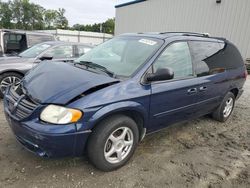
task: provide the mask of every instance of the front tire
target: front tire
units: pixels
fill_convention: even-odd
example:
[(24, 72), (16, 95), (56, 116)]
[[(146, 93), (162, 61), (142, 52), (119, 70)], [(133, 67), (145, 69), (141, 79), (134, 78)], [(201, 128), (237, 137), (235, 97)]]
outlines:
[(212, 114), (213, 119), (218, 120), (216, 121), (224, 122), (229, 118), (233, 111), (235, 103), (235, 96), (232, 92), (228, 92), (226, 96), (224, 98), (221, 104), (220, 105)]
[(0, 98), (3, 98), (4, 96), (5, 91), (8, 86), (12, 84), (15, 84), (13, 85), (17, 86), (19, 85), (21, 80), (23, 77), (23, 76), (17, 73), (13, 72), (7, 72), (9, 73), (4, 73), (1, 75), (0, 76)]
[(87, 147), (88, 155), (89, 159), (95, 167), (103, 171), (111, 171), (119, 168), (126, 164), (133, 154), (135, 150), (139, 140), (139, 133), (138, 128), (135, 122), (130, 118), (126, 116), (120, 115), (116, 115), (106, 119), (97, 125), (97, 126), (93, 131), (89, 139)]

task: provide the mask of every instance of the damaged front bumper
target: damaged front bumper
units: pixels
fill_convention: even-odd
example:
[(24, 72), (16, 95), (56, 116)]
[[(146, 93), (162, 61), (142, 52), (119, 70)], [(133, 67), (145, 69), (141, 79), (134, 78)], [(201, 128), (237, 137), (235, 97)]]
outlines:
[[(56, 157), (77, 156), (81, 156), (84, 152), (87, 139), (91, 131), (83, 131), (81, 132), (71, 131), (69, 133), (70, 127), (76, 130), (74, 124), (67, 125), (63, 126), (45, 125), (30, 121), (24, 122), (17, 121), (10, 116), (6, 110), (5, 112), (6, 118), (16, 138), (25, 148), (34, 153), (42, 157)], [(44, 127), (44, 131), (42, 133), (34, 128), (39, 126)]]

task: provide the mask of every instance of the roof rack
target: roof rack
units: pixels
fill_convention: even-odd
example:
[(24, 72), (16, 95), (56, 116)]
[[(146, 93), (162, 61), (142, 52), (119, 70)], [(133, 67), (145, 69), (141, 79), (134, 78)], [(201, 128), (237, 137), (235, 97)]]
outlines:
[(159, 34), (172, 34), (170, 33), (176, 34), (174, 33), (179, 34), (185, 36), (199, 36), (206, 37), (210, 37), (210, 34), (208, 33), (204, 33), (190, 32), (162, 32)]
[(182, 35), (187, 36), (200, 36), (205, 37), (209, 37), (211, 36), (207, 33), (185, 33)]

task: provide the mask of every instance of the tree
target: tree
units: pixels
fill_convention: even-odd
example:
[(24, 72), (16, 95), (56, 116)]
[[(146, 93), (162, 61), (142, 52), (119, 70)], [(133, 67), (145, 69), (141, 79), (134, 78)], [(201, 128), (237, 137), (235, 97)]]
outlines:
[(102, 32), (113, 34), (114, 32), (115, 21), (114, 18), (109, 19), (102, 23), (97, 23), (84, 25), (82, 24), (76, 24), (70, 28), (68, 25), (68, 21), (65, 15), (66, 11), (63, 7), (56, 10), (49, 9), (47, 10), (38, 4), (32, 3), (28, 0), (9, 0), (8, 2), (4, 2), (0, 0), (0, 28), (13, 29), (11, 28), (20, 29), (31, 30), (54, 29), (71, 29), (81, 31)]
[(115, 23), (115, 19), (113, 18), (111, 19), (109, 19), (103, 23), (103, 26), (102, 26), (104, 30), (103, 32), (111, 34), (114, 34)]
[(98, 32), (103, 32), (111, 34), (114, 34), (115, 20), (113, 17), (112, 19), (108, 19), (108, 20), (102, 23), (95, 23), (91, 25), (91, 24), (84, 25), (78, 24), (72, 25), (74, 26), (70, 29), (81, 31), (85, 31)]
[(102, 32), (100, 31), (101, 23), (98, 24), (96, 23), (92, 25), (92, 27), (91, 31), (94, 32)]
[(12, 22), (11, 24), (12, 18), (12, 14), (10, 6), (10, 1), (6, 2), (4, 2), (0, 1), (0, 27), (5, 28), (12, 28)]
[(15, 24), (16, 28), (21, 29), (29, 29), (29, 24), (31, 17), (31, 12), (30, 12), (32, 8), (29, 2), (29, 0), (13, 0), (10, 5), (11, 7), (11, 11), (13, 14), (13, 21)]
[(48, 29), (54, 29), (56, 25), (57, 18), (58, 12), (55, 10), (54, 10), (48, 9), (50, 10), (46, 10), (44, 13), (44, 17), (45, 27)]
[(63, 8), (59, 8), (58, 12), (57, 10), (56, 26), (57, 28), (62, 29), (67, 29), (68, 27), (68, 21), (64, 14), (65, 14), (66, 10)]
[(66, 17), (64, 16), (65, 12), (65, 9), (53, 10), (47, 10), (45, 9), (41, 6), (37, 4), (32, 3), (28, 0), (10, 0), (7, 2), (3, 2), (0, 0), (0, 27), (11, 29), (11, 28), (31, 30), (36, 29), (53, 29), (57, 27), (60, 28), (68, 28), (68, 21)]
[(39, 5), (32, 3), (29, 2), (29, 0), (14, 0), (11, 4), (11, 9), (13, 13), (13, 21), (18, 29), (43, 29), (44, 27), (43, 15), (45, 10), (44, 8)]
[(43, 17), (45, 10), (45, 9), (39, 5), (35, 4), (32, 3), (30, 6), (31, 10), (30, 11), (30, 16), (31, 16), (30, 20), (31, 26), (30, 24), (31, 29), (40, 29), (40, 30), (45, 28), (44, 19), (44, 15)]

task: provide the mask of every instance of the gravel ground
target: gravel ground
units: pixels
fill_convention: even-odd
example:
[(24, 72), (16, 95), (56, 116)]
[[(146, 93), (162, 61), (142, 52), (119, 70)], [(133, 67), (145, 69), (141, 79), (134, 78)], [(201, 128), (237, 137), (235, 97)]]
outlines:
[(189, 122), (171, 126), (160, 132), (147, 136), (139, 146), (134, 156), (127, 165), (116, 171), (108, 173), (101, 172), (92, 167), (88, 162), (86, 158), (48, 159), (40, 158), (28, 152), (18, 144), (8, 126), (4, 117), (1, 106), (0, 111), (0, 187), (92, 187), (165, 187), (195, 187), (199, 188), (206, 187), (250, 187), (250, 123), (248, 119), (250, 112), (250, 78), (245, 84), (245, 91), (242, 97), (237, 102), (234, 112), (229, 120), (225, 123), (220, 123), (213, 120), (208, 117), (204, 117)]

